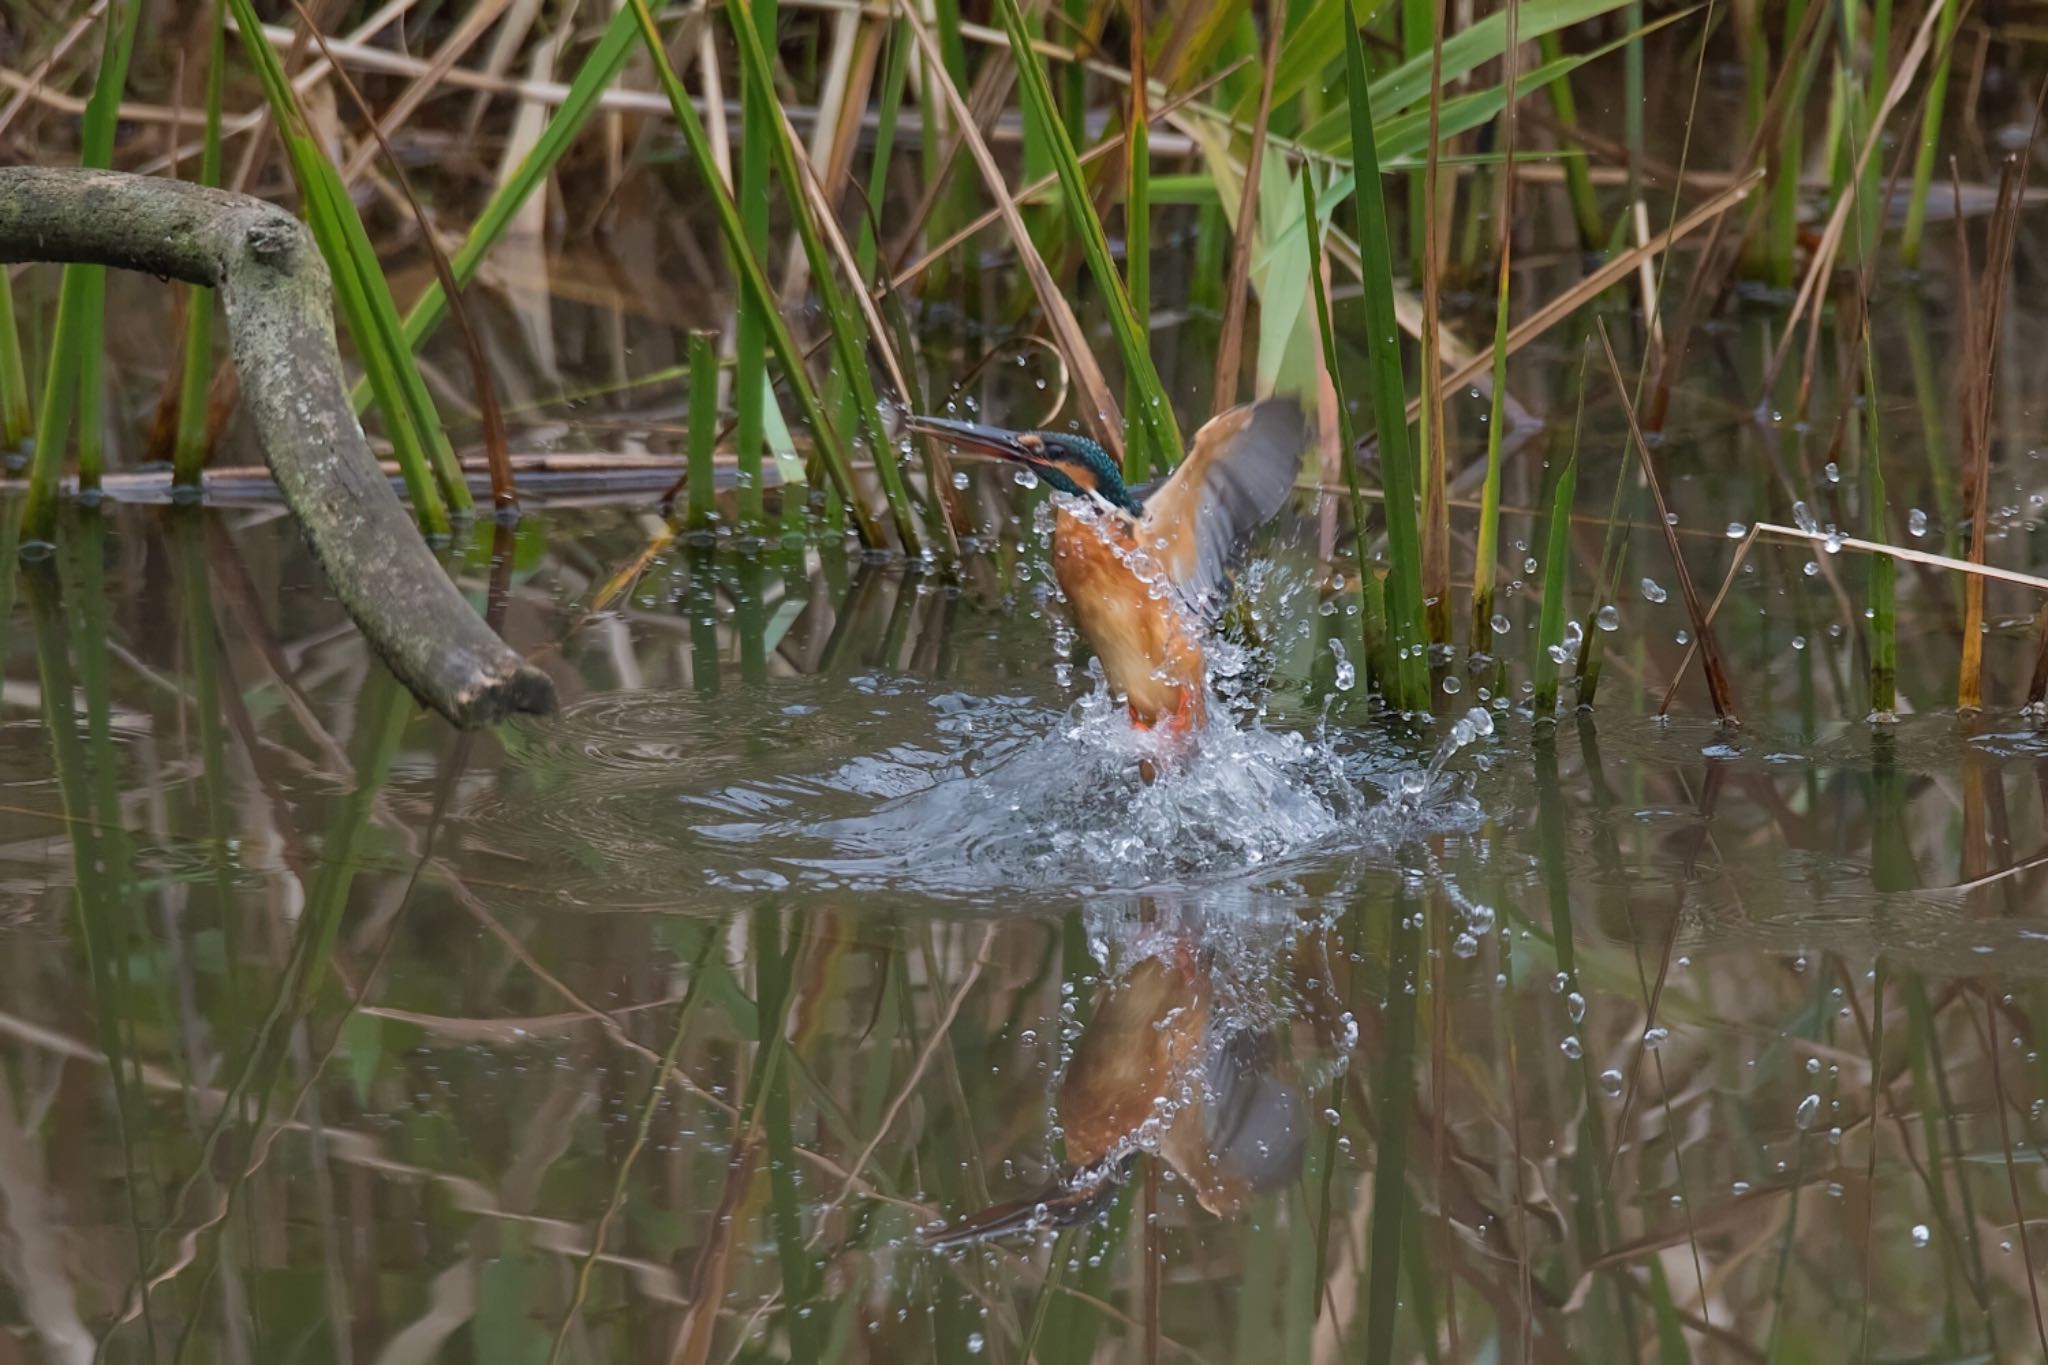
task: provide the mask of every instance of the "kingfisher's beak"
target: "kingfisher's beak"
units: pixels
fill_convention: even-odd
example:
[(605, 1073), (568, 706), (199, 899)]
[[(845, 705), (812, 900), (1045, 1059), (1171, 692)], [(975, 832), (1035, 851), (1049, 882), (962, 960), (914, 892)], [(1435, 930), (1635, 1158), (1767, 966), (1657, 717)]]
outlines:
[(1028, 465), (1038, 466), (1049, 462), (1042, 443), (1037, 436), (958, 420), (910, 414), (905, 419), (905, 428), (914, 433), (936, 438), (963, 449), (977, 451)]

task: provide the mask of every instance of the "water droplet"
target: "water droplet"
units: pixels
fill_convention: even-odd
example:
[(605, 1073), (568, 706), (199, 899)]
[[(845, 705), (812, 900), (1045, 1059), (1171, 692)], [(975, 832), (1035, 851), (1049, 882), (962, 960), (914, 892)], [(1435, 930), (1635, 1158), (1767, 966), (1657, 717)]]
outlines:
[(1810, 577), (1819, 575), (1820, 567), (1817, 561), (1810, 560), (1803, 567), (1803, 571), (1805, 575)]
[(1642, 1040), (1644, 1050), (1654, 1052), (1660, 1049), (1669, 1038), (1669, 1030), (1662, 1026), (1652, 1026), (1643, 1033)]
[(1611, 1068), (1600, 1072), (1599, 1083), (1604, 1094), (1611, 1099), (1617, 1099), (1621, 1097), (1624, 1087), (1624, 1076), (1619, 1070)]
[(1823, 477), (1829, 484), (1840, 484), (1841, 474), (1838, 465), (1831, 461), (1824, 466)]
[(1012, 477), (1017, 486), (1029, 489), (1036, 488), (1040, 482), (1036, 473), (1031, 469), (1024, 467), (1020, 467), (1013, 472)]
[(951, 477), (952, 486), (958, 490), (966, 490), (970, 484), (970, 475), (964, 471), (955, 471)]
[(1640, 586), (1641, 595), (1648, 601), (1654, 604), (1664, 603), (1667, 599), (1669, 594), (1655, 580), (1646, 576), (1641, 579)]
[(1927, 1246), (1931, 1239), (1931, 1231), (1927, 1224), (1914, 1224), (1911, 1230), (1911, 1241), (1913, 1246), (1917, 1248)]
[(1455, 956), (1462, 959), (1469, 959), (1477, 955), (1479, 945), (1476, 936), (1469, 932), (1461, 932), (1454, 939), (1450, 948)]
[(1909, 534), (1916, 538), (1923, 537), (1928, 531), (1928, 516), (1924, 510), (1916, 507), (1909, 512), (1908, 521), (1908, 528)]
[(1566, 998), (1567, 1016), (1574, 1025), (1584, 1020), (1586, 1010), (1586, 1000), (1580, 992), (1573, 991), (1568, 994)]
[(985, 1341), (983, 1334), (979, 1332), (972, 1332), (966, 1337), (965, 1344), (967, 1352), (972, 1355), (979, 1355), (984, 1351)]
[(1676, 632), (1674, 637), (1677, 644), (1684, 646), (1690, 644), (1691, 638), (1688, 630), (1682, 628)]
[(1611, 632), (1618, 629), (1620, 622), (1618, 610), (1614, 604), (1608, 604), (1601, 607), (1596, 615), (1596, 623), (1602, 631)]
[(1748, 534), (1748, 527), (1740, 521), (1730, 521), (1726, 528), (1726, 534), (1729, 539), (1739, 540)]
[(1823, 543), (1823, 550), (1830, 555), (1839, 554), (1845, 541), (1843, 535), (1831, 527), (1826, 534)]
[(1820, 1096), (1816, 1093), (1810, 1093), (1798, 1104), (1793, 1120), (1795, 1128), (1803, 1132), (1810, 1128), (1818, 1115), (1821, 1102)]
[(1810, 533), (1819, 533), (1819, 524), (1804, 501), (1795, 501), (1793, 505), (1793, 517), (1795, 525), (1802, 531)]
[(1511, 629), (1511, 623), (1505, 615), (1496, 613), (1489, 622), (1494, 635), (1504, 635)]
[(1461, 691), (1462, 687), (1461, 681), (1455, 674), (1447, 674), (1442, 681), (1441, 690), (1446, 694), (1455, 694)]
[(1583, 1049), (1579, 1038), (1574, 1035), (1567, 1035), (1560, 1044), (1560, 1050), (1567, 1059), (1577, 1060), (1583, 1056)]

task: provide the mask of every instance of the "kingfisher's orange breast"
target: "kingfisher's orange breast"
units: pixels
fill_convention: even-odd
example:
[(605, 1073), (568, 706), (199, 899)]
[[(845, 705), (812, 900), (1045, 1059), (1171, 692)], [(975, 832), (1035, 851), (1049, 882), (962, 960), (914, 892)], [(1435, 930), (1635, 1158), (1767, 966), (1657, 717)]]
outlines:
[(1204, 715), (1205, 664), (1200, 638), (1169, 586), (1151, 570), (1144, 574), (1132, 562), (1137, 555), (1130, 524), (1119, 517), (1082, 518), (1063, 507), (1057, 511), (1052, 545), (1055, 575), (1078, 625), (1099, 658), (1112, 691), (1126, 700), (1134, 720), (1148, 727), (1173, 719), (1184, 725), (1200, 723)]

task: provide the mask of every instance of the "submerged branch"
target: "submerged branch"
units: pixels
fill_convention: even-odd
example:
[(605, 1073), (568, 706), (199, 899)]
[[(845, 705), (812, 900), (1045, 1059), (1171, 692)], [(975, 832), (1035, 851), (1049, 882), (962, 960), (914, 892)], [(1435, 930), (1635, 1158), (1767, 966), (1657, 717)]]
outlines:
[(332, 327), (328, 273), (305, 228), (285, 211), (251, 197), (170, 181), (107, 171), (24, 167), (0, 169), (0, 261), (93, 262), (219, 289), (229, 318), (234, 360), (273, 475), (338, 597), (378, 653), (415, 696), (461, 727), (487, 724), (515, 713), (547, 713), (555, 703), (551, 681), (510, 648), (475, 614), (430, 552), (375, 461), (347, 400)]

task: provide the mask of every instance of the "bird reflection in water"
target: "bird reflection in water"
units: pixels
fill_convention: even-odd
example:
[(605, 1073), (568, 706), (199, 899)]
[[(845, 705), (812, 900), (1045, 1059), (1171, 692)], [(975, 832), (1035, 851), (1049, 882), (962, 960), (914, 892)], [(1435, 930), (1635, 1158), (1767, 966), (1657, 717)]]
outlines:
[(1001, 1203), (946, 1226), (927, 1239), (935, 1246), (951, 1246), (1014, 1233), (1034, 1233), (1080, 1224), (1104, 1210), (1142, 1152), (1164, 1162), (1209, 1213), (1231, 1217), (1255, 1195), (1290, 1182), (1300, 1171), (1309, 1128), (1302, 1084), (1276, 1023), (1254, 1019), (1235, 1000), (1241, 990), (1259, 990), (1276, 954), (1243, 952), (1241, 941), (1224, 946), (1200, 930), (1197, 916), (1174, 915), (1168, 923), (1151, 922), (1125, 946), (1124, 957), (1083, 1028), (1057, 1088), (1054, 1107), (1065, 1139), (1066, 1167), (1052, 1185), (1029, 1198)]

